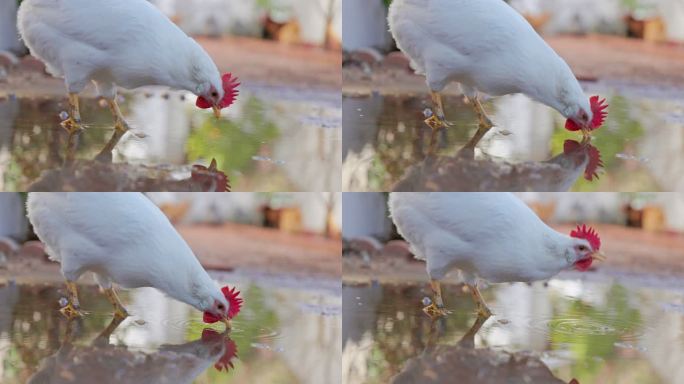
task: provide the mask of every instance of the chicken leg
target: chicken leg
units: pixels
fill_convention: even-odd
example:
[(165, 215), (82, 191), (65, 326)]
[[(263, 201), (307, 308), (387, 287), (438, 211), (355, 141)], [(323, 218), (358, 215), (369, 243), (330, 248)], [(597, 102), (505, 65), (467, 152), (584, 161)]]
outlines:
[(61, 122), (61, 126), (71, 135), (79, 132), (82, 130), (81, 123), (81, 119), (79, 102), (79, 98), (77, 93), (69, 93), (68, 99), (69, 105), (69, 117)]
[(113, 287), (111, 287), (103, 290), (109, 302), (113, 305), (115, 309), (114, 316), (117, 318), (125, 318), (129, 316), (127, 311), (121, 303)]
[(476, 304), (477, 308), (477, 313), (478, 317), (489, 318), (492, 314), (491, 310), (487, 306), (482, 297), (476, 284), (471, 285), (467, 284), (468, 287)]
[(107, 100), (111, 112), (115, 120), (115, 131), (109, 141), (102, 150), (96, 157), (96, 160), (107, 162), (111, 161), (113, 150), (123, 136), (129, 129), (129, 127), (124, 118), (115, 97)]
[(468, 149), (473, 150), (479, 142), (484, 136), (494, 125), (488, 117), (484, 109), (479, 101), (477, 97), (468, 98), (474, 109), (478, 117), (479, 123), (479, 127), (476, 133), (466, 145), (467, 146), (463, 147)]
[(79, 303), (78, 296), (77, 287), (76, 283), (68, 280), (66, 282), (67, 298), (66, 306), (65, 304), (60, 310), (60, 311), (67, 319), (72, 320), (79, 317), (82, 317), (83, 315), (79, 308)]
[(433, 112), (431, 116), (425, 120), (425, 123), (432, 129), (429, 150), (428, 154), (432, 154), (436, 151), (437, 135), (440, 129), (454, 125), (447, 121), (446, 122), (443, 106), (442, 98), (440, 92), (430, 91), (433, 105)]
[(441, 293), (441, 285), (439, 281), (431, 278), (431, 286), (434, 296), (433, 302), (429, 305), (423, 308), (423, 311), (429, 316), (434, 319), (440, 317), (448, 315), (448, 313), (445, 309)]

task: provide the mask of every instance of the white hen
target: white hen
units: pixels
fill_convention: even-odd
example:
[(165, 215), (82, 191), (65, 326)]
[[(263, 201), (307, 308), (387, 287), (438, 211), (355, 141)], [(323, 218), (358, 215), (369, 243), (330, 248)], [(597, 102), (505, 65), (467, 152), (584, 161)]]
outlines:
[(217, 118), (221, 109), (231, 105), (237, 95), (237, 82), (229, 73), (221, 77), (217, 67), (210, 57), (198, 43), (189, 37), (157, 9), (146, 0), (25, 0), (21, 5), (18, 16), (18, 26), (21, 36), (33, 55), (45, 62), (50, 73), (59, 77), (64, 77), (69, 94), (71, 116), (61, 124), (72, 134), (80, 129), (80, 116), (78, 96), (90, 80), (96, 84), (99, 94), (107, 99), (115, 119), (117, 132), (124, 132), (129, 129), (116, 102), (116, 85), (130, 89), (145, 86), (164, 86), (189, 91), (198, 95), (197, 106), (204, 109), (213, 108)]
[(416, 258), (425, 260), (436, 300), (424, 310), (431, 315), (441, 315), (445, 314), (439, 281), (454, 269), (459, 270), (465, 283), (469, 286), (478, 307), (478, 314), (487, 317), (491, 313), (484, 303), (477, 288), (478, 278), (493, 282), (527, 282), (548, 279), (565, 269), (574, 268), (586, 272), (594, 259), (603, 259), (600, 249), (601, 244), (598, 236), (591, 228), (579, 227), (568, 236), (554, 230), (541, 221), (527, 205), (510, 193), (391, 193), (389, 200), (389, 210), (399, 232), (409, 243)]
[(522, 93), (537, 101), (554, 108), (569, 119), (566, 128), (573, 131), (582, 130), (586, 136), (601, 125), (604, 107), (597, 97), (587, 98), (570, 68), (534, 30), (526, 20), (502, 0), (394, 0), (390, 6), (388, 19), (391, 31), (399, 48), (410, 58), (417, 72), (426, 76), (434, 105), (434, 114), (425, 122), (435, 130), (448, 125), (445, 120), (440, 92), (452, 81), (460, 83), (464, 94), (469, 98), (480, 120), (480, 128), (466, 147), (473, 148), (493, 125), (477, 99), (478, 91), (495, 96), (517, 93)]
[(44, 242), (48, 255), (54, 260), (60, 262), (62, 273), (66, 280), (69, 301), (61, 310), (69, 319), (80, 316), (76, 282), (84, 272), (93, 272), (99, 284), (116, 310), (115, 316), (126, 317), (127, 313), (117, 297), (112, 286), (113, 282), (126, 288), (153, 287), (180, 301), (188, 304), (207, 314), (223, 319), (231, 318), (240, 305), (221, 291), (200, 264), (192, 251), (163, 214), (150, 200), (140, 193), (29, 193), (27, 204), (28, 216), (38, 237)]

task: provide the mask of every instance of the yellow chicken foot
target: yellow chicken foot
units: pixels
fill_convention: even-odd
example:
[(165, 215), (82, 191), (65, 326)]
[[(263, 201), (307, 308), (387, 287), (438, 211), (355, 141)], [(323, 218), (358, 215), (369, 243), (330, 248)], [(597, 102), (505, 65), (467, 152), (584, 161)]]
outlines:
[(113, 287), (108, 289), (104, 289), (104, 292), (109, 302), (114, 306), (115, 310), (114, 314), (115, 318), (119, 318), (124, 319), (129, 316), (129, 314), (121, 303)]
[(83, 316), (83, 314), (79, 308), (79, 304), (77, 288), (76, 282), (66, 281), (67, 301), (62, 307), (60, 311), (67, 319), (72, 320)]
[(468, 287), (476, 304), (477, 308), (477, 316), (484, 318), (489, 318), (492, 314), (491, 310), (487, 306), (479, 291), (476, 284), (474, 285), (468, 285)]
[(447, 121), (446, 122), (441, 94), (437, 92), (431, 91), (431, 96), (433, 104), (433, 112), (431, 116), (424, 121), (432, 130), (428, 154), (434, 154), (436, 150), (437, 139), (437, 135), (440, 129), (454, 125)]
[(82, 130), (81, 123), (81, 118), (80, 111), (78, 94), (74, 93), (70, 93), (68, 97), (69, 107), (69, 117), (61, 122), (61, 125), (70, 135), (74, 135)]
[(490, 129), (494, 126), (490, 119), (487, 116), (485, 111), (481, 104), (477, 98), (471, 98), (470, 101), (473, 106), (478, 117), (479, 123), (479, 127), (476, 133), (466, 145), (464, 148), (473, 150), (479, 142)]
[(431, 286), (434, 296), (433, 302), (429, 305), (423, 308), (423, 311), (432, 319), (449, 315), (448, 314), (448, 311), (445, 310), (444, 305), (441, 294), (441, 286), (438, 280), (431, 279)]
[(112, 158), (112, 152), (122, 137), (129, 129), (129, 127), (125, 120), (115, 99), (110, 99), (108, 103), (115, 120), (115, 129), (114, 133), (106, 145), (96, 157), (96, 160), (106, 162), (110, 162)]

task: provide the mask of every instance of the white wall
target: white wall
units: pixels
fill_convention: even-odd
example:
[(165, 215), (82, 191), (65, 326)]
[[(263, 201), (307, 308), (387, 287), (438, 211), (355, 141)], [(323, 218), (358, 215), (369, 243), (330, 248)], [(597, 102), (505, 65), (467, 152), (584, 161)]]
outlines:
[(22, 49), (22, 43), (19, 41), (18, 32), (16, 28), (16, 20), (17, 4), (16, 0), (0, 0), (0, 51), (3, 50), (12, 51), (16, 53)]

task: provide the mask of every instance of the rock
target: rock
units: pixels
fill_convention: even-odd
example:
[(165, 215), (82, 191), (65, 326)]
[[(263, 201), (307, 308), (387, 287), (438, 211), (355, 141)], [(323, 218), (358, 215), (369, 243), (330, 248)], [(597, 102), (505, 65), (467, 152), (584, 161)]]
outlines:
[(394, 69), (405, 70), (411, 73), (410, 61), (402, 52), (396, 51), (397, 52), (392, 52), (388, 54), (385, 58), (382, 63), (383, 67), (390, 69)]
[(382, 244), (376, 239), (367, 235), (362, 237), (354, 238), (349, 241), (349, 247), (352, 252), (360, 253), (375, 254), (382, 249)]
[(11, 238), (7, 237), (1, 237), (0, 240), (0, 252), (9, 257), (18, 251), (20, 247), (18, 243)]
[(350, 55), (350, 60), (355, 63), (360, 64), (366, 64), (371, 66), (379, 63), (383, 60), (383, 56), (378, 50), (369, 47), (353, 51)]
[(394, 258), (401, 258), (412, 259), (413, 255), (410, 249), (410, 245), (406, 241), (400, 240), (392, 240), (387, 243), (383, 248), (381, 252), (382, 256), (388, 256)]
[(399, 374), (392, 378), (391, 383), (400, 384), (407, 383), (440, 383), (453, 382), (453, 378), (458, 378), (458, 383), (481, 383), (486, 376), (486, 382), (499, 383), (534, 383), (565, 384), (562, 380), (555, 377), (547, 366), (537, 357), (525, 352), (512, 353), (484, 348), (475, 349), (461, 346), (439, 346), (430, 351), (408, 360)]
[(46, 251), (45, 253), (45, 248), (42, 242), (33, 240), (35, 241), (28, 241), (22, 245), (20, 251), (19, 249), (19, 253), (22, 257), (41, 258), (46, 258), (47, 256)]
[(20, 66), (22, 69), (33, 72), (42, 73), (46, 73), (46, 68), (44, 63), (38, 59), (32, 56), (25, 56), (21, 61)]

